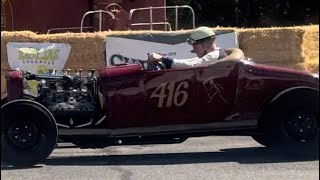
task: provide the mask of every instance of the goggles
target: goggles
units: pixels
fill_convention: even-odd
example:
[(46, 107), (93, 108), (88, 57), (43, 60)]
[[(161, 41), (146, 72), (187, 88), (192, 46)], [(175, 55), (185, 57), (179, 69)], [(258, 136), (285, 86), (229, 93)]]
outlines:
[(188, 38), (187, 41), (188, 44), (191, 45), (196, 44), (197, 41), (191, 38)]
[(194, 45), (205, 41), (211, 39), (213, 39), (214, 41), (215, 37), (216, 36), (210, 36), (212, 37), (202, 38), (204, 39), (194, 40), (193, 38), (189, 38), (187, 39), (187, 43), (190, 45)]

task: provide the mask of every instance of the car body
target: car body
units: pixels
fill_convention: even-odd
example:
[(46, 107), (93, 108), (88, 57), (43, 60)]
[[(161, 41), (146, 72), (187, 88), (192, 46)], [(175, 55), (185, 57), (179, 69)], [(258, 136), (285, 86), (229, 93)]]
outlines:
[[(27, 155), (20, 153), (19, 148), (30, 154), (29, 158), (4, 158), (7, 163), (17, 165), (22, 164), (33, 165), (48, 157), (54, 148), (57, 141), (70, 142), (82, 148), (100, 148), (115, 145), (135, 144), (180, 143), (190, 137), (217, 135), (249, 135), (266, 147), (275, 147), (288, 152), (315, 154), (310, 151), (318, 152), (319, 120), (318, 106), (319, 90), (319, 80), (317, 76), (304, 71), (270, 66), (253, 63), (249, 58), (238, 60), (217, 62), (208, 66), (184, 69), (144, 69), (140, 63), (124, 64), (106, 67), (97, 72), (98, 76), (94, 76), (94, 70), (86, 76), (69, 74), (61, 75), (52, 74), (40, 75), (27, 73), (17, 70), (9, 72), (7, 78), (7, 102), (1, 107), (2, 115), (2, 127), (1, 132), (6, 144), (2, 146), (2, 155), (21, 157)], [(39, 80), (38, 95), (32, 96), (25, 93), (23, 85), (25, 80)], [(38, 148), (43, 152), (40, 156), (28, 150), (37, 145), (43, 136), (47, 137)], [(28, 127), (25, 131), (14, 131), (27, 126), (24, 121), (28, 121)], [(26, 136), (27, 133), (40, 137), (31, 139)], [(17, 115), (15, 109), (21, 109), (21, 114)], [(34, 129), (29, 128), (33, 123)], [(41, 122), (51, 122), (46, 124)], [(293, 151), (293, 147), (298, 150)]]

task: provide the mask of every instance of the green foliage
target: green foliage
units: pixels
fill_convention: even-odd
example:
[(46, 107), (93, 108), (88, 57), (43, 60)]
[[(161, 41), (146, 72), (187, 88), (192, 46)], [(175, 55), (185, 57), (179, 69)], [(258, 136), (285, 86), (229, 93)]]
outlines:
[(190, 5), (192, 1), (193, 0), (167, 0), (167, 6), (182, 5)]

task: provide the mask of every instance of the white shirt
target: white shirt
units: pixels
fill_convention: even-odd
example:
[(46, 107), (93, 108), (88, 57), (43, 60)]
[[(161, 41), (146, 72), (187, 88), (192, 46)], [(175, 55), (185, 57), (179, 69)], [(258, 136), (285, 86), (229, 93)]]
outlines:
[(202, 66), (206, 66), (213, 63), (214, 62), (218, 60), (220, 52), (220, 48), (217, 48), (217, 49), (207, 54), (201, 58), (196, 57), (198, 58), (186, 59), (173, 59), (173, 61), (171, 65), (171, 68), (188, 68)]

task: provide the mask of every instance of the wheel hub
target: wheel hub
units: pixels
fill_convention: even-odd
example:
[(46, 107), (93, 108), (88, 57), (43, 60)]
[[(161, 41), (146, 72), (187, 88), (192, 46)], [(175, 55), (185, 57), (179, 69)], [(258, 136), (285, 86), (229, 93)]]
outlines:
[(289, 116), (286, 122), (286, 128), (288, 135), (294, 138), (295, 140), (300, 141), (305, 141), (313, 139), (318, 132), (317, 120), (316, 115), (310, 112), (304, 111), (299, 110), (301, 111), (296, 111), (290, 115)]
[(9, 143), (21, 149), (25, 149), (34, 146), (39, 138), (38, 128), (37, 127), (34, 122), (30, 121), (16, 121), (16, 122), (10, 125), (7, 130), (7, 139)]

